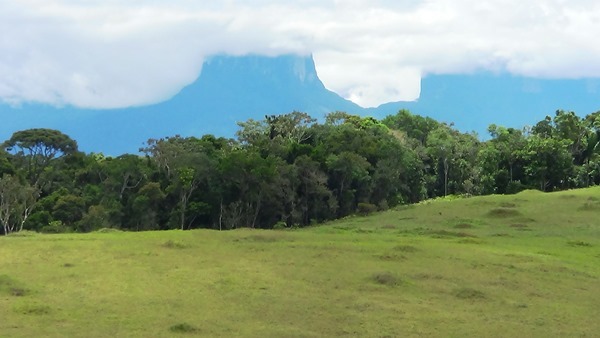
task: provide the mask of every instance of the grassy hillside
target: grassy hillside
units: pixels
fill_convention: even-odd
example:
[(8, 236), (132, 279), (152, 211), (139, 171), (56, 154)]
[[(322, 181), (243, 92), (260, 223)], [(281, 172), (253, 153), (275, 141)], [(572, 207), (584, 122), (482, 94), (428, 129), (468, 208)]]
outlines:
[(507, 337), (596, 336), (600, 328), (600, 188), (548, 194), (530, 191), (510, 196), (489, 196), (448, 201), (439, 200), (365, 217), (355, 217), (308, 229), (289, 231), (263, 231), (241, 230), (227, 232), (203, 231), (10, 236), (0, 239), (0, 337), (162, 337), (187, 336), (322, 337), (326, 336), (403, 337), (411, 336), (472, 337), (492, 336)]

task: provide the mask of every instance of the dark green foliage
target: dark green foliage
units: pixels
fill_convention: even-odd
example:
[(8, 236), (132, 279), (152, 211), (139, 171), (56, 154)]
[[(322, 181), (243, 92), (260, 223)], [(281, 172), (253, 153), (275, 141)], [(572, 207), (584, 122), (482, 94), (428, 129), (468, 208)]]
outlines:
[(77, 143), (68, 136), (56, 130), (39, 128), (41, 129), (31, 129), (15, 132), (10, 139), (5, 142), (3, 147), (15, 156), (16, 165), (26, 170), (25, 172), (31, 184), (35, 185), (39, 184), (42, 174), (47, 167), (50, 166), (54, 159), (66, 155), (74, 154), (77, 150)]
[(358, 203), (358, 213), (365, 216), (377, 211), (377, 206), (373, 204), (369, 203)]

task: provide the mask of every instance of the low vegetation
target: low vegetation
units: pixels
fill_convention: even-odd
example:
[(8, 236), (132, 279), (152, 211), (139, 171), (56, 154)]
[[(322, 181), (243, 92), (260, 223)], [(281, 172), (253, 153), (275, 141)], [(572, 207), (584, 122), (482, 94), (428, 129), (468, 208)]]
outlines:
[[(222, 232), (208, 230), (144, 232), (96, 232), (84, 234), (39, 234), (0, 237), (0, 337), (216, 337), (220, 336), (279, 337), (593, 337), (600, 331), (600, 236), (599, 211), (579, 208), (593, 198), (600, 197), (600, 187), (554, 193), (527, 191), (513, 195), (436, 200), (409, 207), (399, 207), (366, 216), (351, 216), (319, 226), (278, 231), (245, 229)], [(494, 210), (518, 210), (519, 214), (496, 217)]]

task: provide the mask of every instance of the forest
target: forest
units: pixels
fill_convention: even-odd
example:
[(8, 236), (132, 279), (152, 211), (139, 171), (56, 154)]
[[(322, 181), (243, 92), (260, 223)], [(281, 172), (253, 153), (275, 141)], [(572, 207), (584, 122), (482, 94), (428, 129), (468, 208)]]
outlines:
[(449, 124), (402, 110), (381, 120), (338, 112), (329, 113), (322, 123), (304, 113), (296, 112), (240, 122), (235, 139), (205, 135), (201, 137), (174, 136), (146, 141), (138, 154), (126, 154), (116, 157), (78, 151), (77, 141), (59, 131), (50, 129), (32, 129), (15, 132), (0, 148), (0, 220), (3, 234), (25, 230), (49, 233), (70, 232), (88, 232), (106, 228), (113, 228), (131, 231), (208, 228), (220, 230), (239, 228), (277, 228), (302, 227), (355, 214), (365, 214), (447, 195), (464, 196), (516, 193), (526, 189), (553, 191), (600, 185), (600, 111), (581, 117), (573, 112), (560, 110), (531, 126), (518, 129), (492, 125), (488, 128), (489, 135), (484, 142), (474, 133), (462, 133)]

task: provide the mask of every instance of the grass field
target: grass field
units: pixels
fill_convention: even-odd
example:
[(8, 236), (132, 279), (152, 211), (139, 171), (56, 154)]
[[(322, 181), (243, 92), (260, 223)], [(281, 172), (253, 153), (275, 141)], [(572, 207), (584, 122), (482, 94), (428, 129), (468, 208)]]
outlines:
[(132, 233), (113, 232), (86, 234), (8, 236), (0, 239), (0, 337), (185, 337), (189, 336), (224, 337), (353, 337), (595, 337), (600, 329), (600, 188), (546, 194), (530, 190), (516, 195), (433, 201), (364, 217), (354, 217), (307, 229), (283, 231), (240, 230), (224, 232), (206, 230)]

